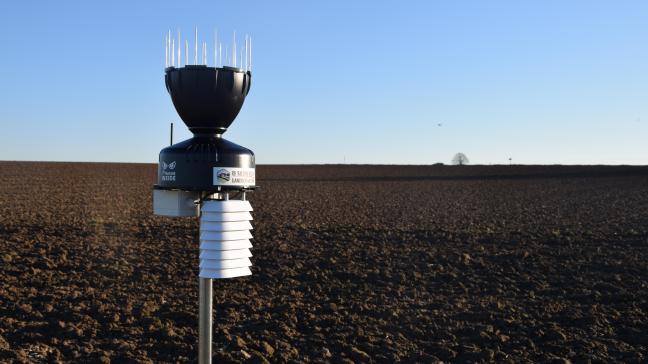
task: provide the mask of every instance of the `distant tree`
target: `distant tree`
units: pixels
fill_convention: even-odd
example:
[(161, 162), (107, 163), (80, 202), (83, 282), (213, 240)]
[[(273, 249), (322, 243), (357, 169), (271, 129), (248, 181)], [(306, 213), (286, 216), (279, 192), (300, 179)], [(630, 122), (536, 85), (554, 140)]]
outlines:
[(456, 153), (452, 160), (452, 164), (457, 165), (464, 165), (469, 163), (469, 161), (465, 154), (461, 153)]

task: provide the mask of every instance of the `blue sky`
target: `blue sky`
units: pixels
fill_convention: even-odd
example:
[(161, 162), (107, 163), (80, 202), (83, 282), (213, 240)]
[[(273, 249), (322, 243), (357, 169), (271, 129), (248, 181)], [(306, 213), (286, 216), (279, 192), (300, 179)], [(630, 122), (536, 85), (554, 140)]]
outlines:
[(531, 164), (648, 164), (648, 1), (318, 1), (248, 1), (244, 2), (192, 1), (26, 1), (3, 2), (0, 8), (0, 160), (32, 160), (156, 162), (159, 150), (168, 144), (168, 122), (176, 122), (176, 141), (191, 137), (174, 110), (163, 84), (164, 37), (168, 29), (191, 32), (194, 26), (210, 37), (215, 27), (222, 33), (251, 33), (254, 43), (253, 87), (243, 109), (225, 137), (255, 151), (258, 163), (367, 163), (425, 164), (450, 161), (455, 152), (464, 152), (473, 163), (493, 164), (513, 162)]

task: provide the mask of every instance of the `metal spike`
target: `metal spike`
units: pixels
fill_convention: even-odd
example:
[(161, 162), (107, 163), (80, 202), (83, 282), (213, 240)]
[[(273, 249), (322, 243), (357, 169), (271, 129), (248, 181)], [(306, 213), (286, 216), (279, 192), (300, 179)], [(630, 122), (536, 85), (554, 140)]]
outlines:
[(217, 30), (215, 30), (214, 39), (214, 67), (218, 67), (217, 62), (217, 52), (218, 48), (217, 45), (217, 41), (218, 35)]
[(195, 51), (194, 64), (198, 65), (198, 31), (196, 26), (195, 28)]
[(223, 66), (222, 57), (222, 43), (219, 43), (219, 64), (221, 68)]
[(233, 67), (236, 67), (237, 62), (236, 55), (236, 31), (233, 32), (232, 55), (232, 63)]
[(172, 67), (175, 66), (175, 39), (172, 39), (171, 50), (171, 65)]
[(206, 42), (203, 42), (202, 47), (202, 64), (206, 65), (207, 59), (206, 54), (207, 56)]
[(178, 28), (178, 37), (177, 56), (177, 67), (181, 67), (181, 40), (180, 31)]
[(251, 35), (249, 39), (250, 52), (249, 67), (249, 71), (253, 70), (252, 69), (252, 42)]
[(168, 43), (166, 37), (167, 37), (165, 34), (165, 41), (164, 39), (165, 47), (165, 68), (168, 67)]
[(185, 65), (189, 64), (188, 63), (188, 40), (185, 40)]

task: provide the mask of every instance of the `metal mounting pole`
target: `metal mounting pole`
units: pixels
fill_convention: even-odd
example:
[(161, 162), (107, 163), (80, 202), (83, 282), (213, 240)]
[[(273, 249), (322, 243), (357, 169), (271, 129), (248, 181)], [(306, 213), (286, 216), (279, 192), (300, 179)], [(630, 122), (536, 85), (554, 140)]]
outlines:
[(212, 282), (212, 278), (199, 278), (199, 364), (212, 364)]

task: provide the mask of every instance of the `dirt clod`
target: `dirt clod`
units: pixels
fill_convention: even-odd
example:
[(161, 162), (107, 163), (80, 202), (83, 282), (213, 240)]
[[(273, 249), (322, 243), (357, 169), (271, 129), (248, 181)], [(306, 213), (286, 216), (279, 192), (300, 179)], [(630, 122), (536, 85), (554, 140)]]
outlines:
[(272, 357), (275, 351), (275, 350), (270, 344), (265, 341), (263, 341), (262, 343), (263, 353), (269, 357)]

